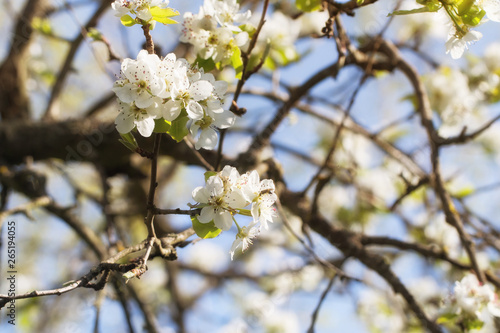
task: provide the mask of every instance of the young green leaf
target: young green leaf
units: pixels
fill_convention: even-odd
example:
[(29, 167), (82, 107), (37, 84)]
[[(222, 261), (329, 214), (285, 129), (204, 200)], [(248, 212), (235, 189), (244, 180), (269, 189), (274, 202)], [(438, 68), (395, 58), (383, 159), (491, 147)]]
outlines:
[(153, 131), (156, 133), (167, 133), (171, 126), (171, 123), (168, 121), (162, 118), (158, 119), (155, 119), (155, 126)]
[(121, 23), (125, 26), (130, 27), (138, 23), (129, 15), (125, 15), (120, 18)]
[(103, 39), (103, 37), (100, 31), (95, 28), (90, 28), (87, 33), (87, 36), (93, 40), (94, 41), (102, 41)]
[(196, 60), (196, 65), (197, 63), (198, 67), (203, 68), (206, 73), (211, 71), (216, 68), (216, 65), (213, 59), (212, 58), (204, 59), (198, 56)]
[(200, 223), (197, 218), (198, 217), (192, 216), (194, 217), (191, 217), (193, 228), (197, 235), (203, 239), (214, 238), (220, 234), (221, 230), (222, 229), (216, 228), (213, 221), (212, 221), (208, 223)]
[(212, 176), (217, 175), (217, 172), (215, 171), (208, 171), (204, 173), (205, 181), (205, 182), (209, 180), (208, 179)]
[(167, 132), (172, 138), (178, 142), (182, 141), (184, 137), (188, 134), (187, 123), (189, 121), (189, 117), (188, 117), (186, 112), (184, 110), (179, 117), (173, 121), (172, 120), (170, 128)]
[(137, 142), (135, 138), (131, 132), (124, 134), (120, 133), (121, 139), (118, 140), (129, 149), (134, 152), (135, 152), (136, 148), (138, 148), (139, 147)]
[(398, 10), (388, 14), (388, 16), (401, 15), (406, 15), (418, 13), (431, 12), (437, 11), (437, 9), (435, 10), (430, 8), (426, 6), (427, 7), (422, 7), (410, 10)]
[(242, 76), (243, 66), (243, 62), (241, 56), (241, 52), (239, 48), (240, 47), (234, 46), (232, 49), (233, 53), (231, 57), (231, 66), (235, 69), (236, 73), (236, 78), (241, 80)]
[(300, 10), (306, 12), (310, 12), (315, 11), (321, 9), (321, 0), (296, 0), (296, 7)]
[(152, 20), (165, 24), (165, 25), (170, 24), (174, 24), (179, 23), (174, 20), (170, 19), (170, 17), (176, 16), (180, 15), (178, 14), (180, 13), (170, 8), (161, 8), (156, 6), (156, 7), (149, 8), (152, 16)]

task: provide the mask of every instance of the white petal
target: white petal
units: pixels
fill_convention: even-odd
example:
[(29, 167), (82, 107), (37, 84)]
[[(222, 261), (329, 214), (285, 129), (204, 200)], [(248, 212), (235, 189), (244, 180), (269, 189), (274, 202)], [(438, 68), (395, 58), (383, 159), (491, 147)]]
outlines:
[(207, 107), (209, 111), (209, 113), (210, 115), (210, 112), (215, 113), (222, 113), (224, 110), (219, 100), (214, 99), (211, 99), (207, 100)]
[(141, 20), (148, 21), (152, 18), (151, 12), (150, 12), (149, 8), (147, 8), (140, 10), (136, 10), (136, 13), (137, 17), (141, 19)]
[(199, 216), (198, 217), (198, 221), (201, 223), (208, 223), (213, 220), (216, 216), (213, 206), (205, 206), (207, 207), (203, 207)]
[(255, 202), (253, 202), (251, 208), (251, 214), (253, 218), (255, 223), (257, 223), (259, 220), (259, 215), (260, 217), (259, 210), (259, 205)]
[(134, 119), (133, 115), (129, 113), (129, 114), (120, 113), (116, 118), (115, 120), (116, 128), (118, 132), (123, 134), (128, 133), (135, 127)]
[(131, 92), (133, 85), (131, 84), (127, 84), (121, 87), (120, 86), (114, 87), (112, 89), (121, 101), (126, 103), (130, 103), (134, 101), (134, 99)]
[(244, 31), (240, 33), (238, 33), (235, 37), (235, 39), (236, 45), (240, 47), (244, 45), (248, 42), (249, 38), (248, 32)]
[(453, 36), (449, 38), (445, 45), (447, 49), (447, 53), (450, 53), (453, 59), (457, 59), (461, 57), (463, 54), (466, 47), (466, 42)]
[(137, 89), (137, 94), (135, 98), (135, 103), (138, 108), (146, 108), (150, 106), (153, 102), (153, 98), (152, 97), (146, 90), (142, 89)]
[(163, 118), (168, 121), (172, 121), (176, 119), (179, 115), (181, 111), (181, 102), (179, 101), (169, 100), (169, 101), (164, 104), (163, 103), (162, 112)]
[(198, 187), (194, 189), (192, 193), (192, 196), (195, 201), (199, 203), (208, 203), (210, 196), (209, 192), (203, 187)]
[(160, 106), (162, 105), (162, 99), (158, 98), (153, 98), (154, 102), (148, 107), (146, 108), (146, 112), (155, 119), (160, 118), (161, 116), (161, 110)]
[(226, 177), (230, 179), (230, 182), (235, 182), (238, 177), (239, 177), (239, 173), (236, 168), (229, 165), (226, 165), (222, 170), (220, 173), (220, 174), (222, 177)]
[(193, 137), (195, 137), (200, 127), (199, 125), (198, 125), (193, 121), (190, 126), (190, 132)]
[(209, 82), (213, 85), (215, 85), (216, 81), (214, 75), (210, 73), (203, 73), (205, 74), (201, 75), (200, 80), (204, 80)]
[(218, 127), (218, 128), (223, 129), (227, 128), (233, 125), (235, 121), (235, 115), (231, 112), (227, 110), (225, 110), (221, 113), (214, 113), (214, 120), (213, 124)]
[(232, 225), (233, 221), (232, 220), (232, 216), (229, 212), (225, 211), (220, 211), (216, 213), (214, 220), (214, 222), (216, 227), (224, 231), (226, 231), (230, 229)]
[(206, 187), (212, 197), (220, 197), (222, 194), (224, 190), (224, 185), (222, 179), (217, 175), (216, 175), (209, 177), (209, 178), (206, 183)]
[(498, 0), (484, 0), (483, 3), (483, 8), (486, 12), (488, 18), (493, 21), (498, 22), (500, 22), (500, 1)]
[(260, 190), (262, 191), (269, 190), (273, 191), (275, 190), (275, 186), (273, 180), (269, 179), (265, 179), (260, 182)]
[(190, 97), (196, 101), (199, 101), (208, 98), (212, 93), (213, 89), (213, 85), (209, 82), (204, 80), (200, 80), (200, 81), (195, 82), (190, 86), (189, 91)]
[(195, 145), (195, 147), (198, 151), (201, 148), (208, 150), (210, 150), (214, 149), (217, 144), (218, 139), (217, 134), (214, 129), (209, 128), (207, 128), (202, 131), (198, 140)]
[(240, 209), (245, 207), (249, 204), (244, 197), (241, 191), (242, 190), (236, 189), (238, 190), (233, 190), (225, 199), (226, 202), (231, 208), (236, 209)]
[(145, 118), (140, 121), (136, 121), (137, 129), (142, 136), (147, 137), (151, 136), (152, 133), (154, 129), (155, 125), (154, 119), (152, 117), (146, 118)]
[(479, 31), (470, 30), (463, 38), (464, 41), (468, 42), (472, 42), (480, 40), (482, 37), (483, 36), (482, 33), (478, 32)]
[(223, 98), (228, 88), (228, 84), (226, 81), (218, 80), (220, 81), (216, 81), (214, 85), (214, 94), (220, 98)]
[(237, 249), (242, 246), (242, 242), (241, 238), (237, 237), (234, 241), (232, 245), (230, 250), (231, 260), (233, 260), (234, 254)]
[(199, 120), (203, 118), (204, 114), (202, 106), (198, 103), (194, 101), (190, 100), (186, 108), (189, 118), (193, 119), (194, 120)]

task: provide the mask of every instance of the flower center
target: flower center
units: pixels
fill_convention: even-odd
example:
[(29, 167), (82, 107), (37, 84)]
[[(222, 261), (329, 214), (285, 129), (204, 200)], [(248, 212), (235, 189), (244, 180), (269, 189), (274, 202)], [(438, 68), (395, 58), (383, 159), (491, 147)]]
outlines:
[(209, 127), (212, 123), (212, 118), (208, 116), (206, 116), (201, 119), (195, 122), (196, 126), (197, 125), (203, 130)]

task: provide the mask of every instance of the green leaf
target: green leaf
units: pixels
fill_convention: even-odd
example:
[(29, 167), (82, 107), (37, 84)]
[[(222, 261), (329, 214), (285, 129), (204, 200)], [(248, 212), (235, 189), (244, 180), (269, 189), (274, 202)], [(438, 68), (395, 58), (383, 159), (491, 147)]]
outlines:
[(150, 11), (152, 16), (152, 20), (165, 24), (165, 25), (170, 24), (174, 24), (179, 23), (174, 20), (170, 19), (170, 17), (176, 16), (180, 15), (178, 14), (180, 13), (170, 8), (161, 8), (156, 6), (151, 8), (150, 7)]
[(457, 320), (458, 315), (453, 313), (445, 313), (438, 318), (436, 322), (438, 324), (444, 324), (454, 322), (456, 318)]
[(255, 26), (251, 24), (243, 24), (238, 27), (243, 31), (244, 31), (248, 33), (250, 39), (251, 39), (256, 31), (257, 30)]
[(240, 47), (234, 46), (232, 49), (233, 53), (231, 57), (231, 66), (235, 69), (236, 73), (236, 78), (241, 80), (242, 76), (243, 66), (243, 62), (241, 56), (241, 52), (239, 48)]
[(401, 15), (406, 15), (418, 13), (431, 12), (437, 11), (438, 10), (434, 10), (426, 6), (427, 7), (421, 7), (416, 9), (408, 10), (398, 10), (388, 14), (388, 16)]
[(205, 178), (205, 182), (209, 180), (207, 179), (211, 178), (209, 177), (219, 174), (215, 171), (208, 171), (204, 173)]
[(215, 226), (213, 221), (212, 221), (208, 223), (201, 223), (196, 216), (191, 217), (193, 228), (198, 236), (204, 239), (213, 238), (214, 238), (219, 235), (222, 230), (216, 227)]
[(271, 57), (267, 57), (264, 62), (264, 67), (270, 70), (275, 70), (277, 68), (277, 64), (276, 63)]
[(95, 28), (90, 28), (87, 33), (87, 36), (93, 40), (94, 41), (102, 41), (103, 39), (101, 32)]
[(238, 213), (245, 216), (252, 216), (251, 211), (252, 210), (244, 209), (240, 209), (239, 208)]
[(461, 15), (463, 22), (469, 25), (473, 26), (477, 26), (481, 21), (484, 16), (485, 16), (486, 12), (480, 8), (476, 6), (472, 6), (467, 12), (462, 15)]
[(126, 147), (133, 152), (135, 152), (138, 147), (139, 147), (137, 142), (135, 138), (131, 132), (124, 134), (120, 133), (120, 135), (122, 139), (119, 139), (119, 143), (120, 142)]
[(171, 123), (168, 121), (162, 118), (158, 119), (155, 119), (155, 123), (154, 132), (157, 133), (167, 133), (171, 126)]
[(130, 27), (138, 23), (129, 15), (125, 15), (120, 18), (121, 23), (125, 26)]
[(471, 194), (475, 192), (475, 190), (473, 187), (467, 186), (466, 186), (457, 191), (458, 192), (453, 193), (453, 197), (454, 196), (458, 198), (463, 198), (470, 195)]
[(321, 0), (296, 0), (296, 7), (300, 10), (306, 12), (310, 12), (315, 11), (321, 9)]
[(173, 121), (172, 120), (170, 128), (167, 132), (172, 138), (178, 142), (182, 141), (184, 137), (188, 134), (187, 123), (189, 121), (189, 117), (187, 116), (187, 112), (183, 109), (179, 117)]
[(198, 66), (199, 67), (204, 69), (205, 73), (209, 72), (216, 68), (216, 65), (212, 58), (204, 59), (198, 56), (195, 62)]
[(465, 319), (464, 319), (463, 323), (467, 331), (472, 330), (478, 330), (482, 328), (484, 324), (484, 322), (480, 320), (476, 317), (477, 318)]
[(435, 12), (442, 8), (443, 5), (442, 4), (439, 0), (416, 0), (417, 3), (426, 6), (431, 12)]
[(476, 0), (460, 0), (456, 1), (456, 6), (458, 10), (458, 15), (460, 15), (460, 16), (469, 11), (470, 9), (473, 5), (475, 1)]
[(34, 17), (31, 23), (31, 24), (34, 30), (36, 30), (41, 33), (46, 35), (50, 35), (54, 32), (52, 32), (52, 28), (50, 24), (50, 20), (46, 18)]

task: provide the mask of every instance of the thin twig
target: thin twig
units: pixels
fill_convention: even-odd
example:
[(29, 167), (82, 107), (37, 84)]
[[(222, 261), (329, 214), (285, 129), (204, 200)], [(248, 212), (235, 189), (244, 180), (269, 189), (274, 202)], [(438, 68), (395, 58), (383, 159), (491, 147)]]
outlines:
[(320, 309), (322, 304), (328, 293), (332, 287), (335, 280), (336, 276), (332, 276), (329, 281), (329, 282), (327, 286), (323, 292), (315, 309), (312, 315), (312, 318), (310, 326), (307, 332), (308, 333), (314, 333), (314, 328)]

